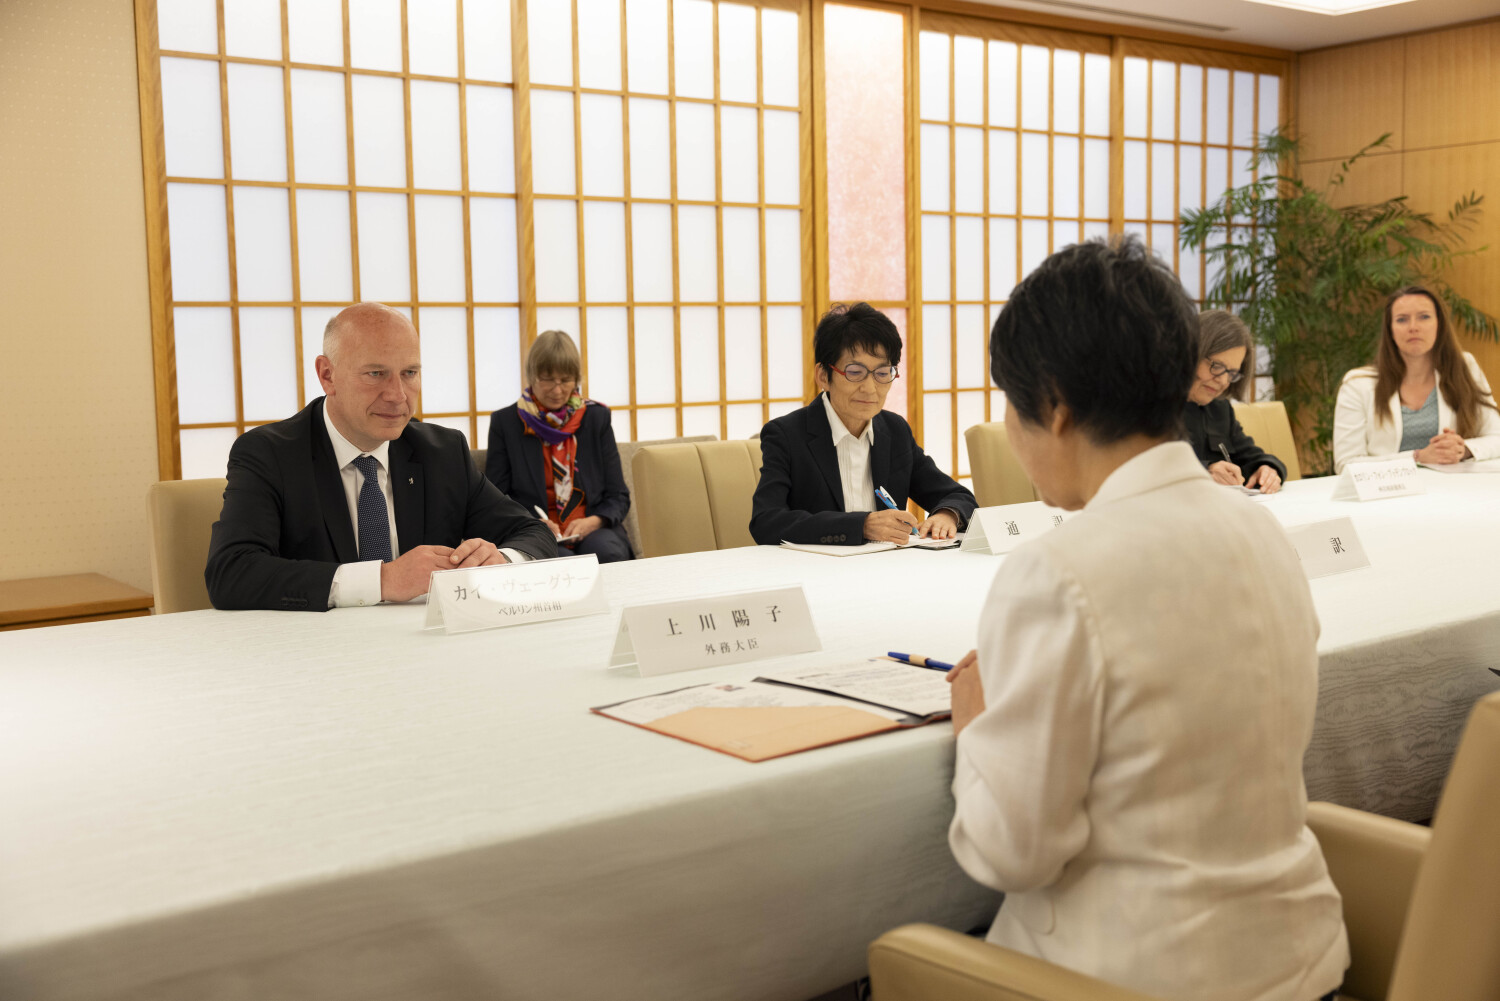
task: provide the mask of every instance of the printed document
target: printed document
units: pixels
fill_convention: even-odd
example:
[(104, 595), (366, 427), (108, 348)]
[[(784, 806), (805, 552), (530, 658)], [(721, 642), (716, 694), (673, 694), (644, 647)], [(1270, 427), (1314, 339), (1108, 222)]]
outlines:
[(597, 708), (600, 713), (625, 722), (643, 726), (672, 715), (698, 708), (808, 707), (835, 707), (856, 709), (894, 720), (904, 719), (909, 713), (898, 710), (863, 704), (819, 692), (751, 681), (719, 684), (699, 685)]
[(758, 679), (842, 696), (873, 705), (901, 711), (914, 716), (927, 717), (951, 713), (951, 687), (947, 682), (945, 672), (923, 668), (881, 658), (852, 664), (798, 668), (765, 675)]

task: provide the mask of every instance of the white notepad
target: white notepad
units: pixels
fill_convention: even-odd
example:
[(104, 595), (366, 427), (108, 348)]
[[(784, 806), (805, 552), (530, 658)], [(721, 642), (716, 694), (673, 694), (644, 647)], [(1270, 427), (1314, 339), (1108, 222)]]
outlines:
[(799, 544), (784, 541), (780, 542), (781, 547), (803, 552), (840, 557), (860, 555), (899, 549), (919, 549), (940, 550), (954, 548), (960, 545), (964, 536), (960, 532), (956, 537), (949, 539), (916, 539), (903, 545), (887, 542), (868, 542), (858, 546), (842, 545)]

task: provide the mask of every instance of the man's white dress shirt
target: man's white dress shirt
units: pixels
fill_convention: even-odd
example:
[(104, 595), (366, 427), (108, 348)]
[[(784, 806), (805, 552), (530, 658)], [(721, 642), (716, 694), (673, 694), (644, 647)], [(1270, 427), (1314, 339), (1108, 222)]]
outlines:
[[(365, 453), (347, 440), (336, 428), (325, 404), (323, 411), (324, 422), (331, 442), (357, 544), (359, 532), (358, 499), (364, 483), (364, 476), (354, 464), (355, 459), (367, 454), (377, 459), (377, 480), (384, 499), (390, 534), (390, 551), (393, 557), (400, 555), (389, 469), (389, 441), (384, 441), (373, 451)], [(353, 563), (341, 564), (335, 572), (329, 594), (329, 608), (378, 604), (381, 600), (381, 560), (363, 560)], [(501, 552), (512, 562), (523, 562), (531, 557), (512, 549), (502, 547)]]
[(847, 428), (834, 410), (827, 393), (823, 393), (822, 400), (827, 414), (838, 459), (845, 512), (874, 511), (879, 510), (875, 497), (875, 488), (870, 471), (870, 453), (873, 446), (874, 420), (868, 422), (863, 433), (856, 437)]
[[(390, 532), (390, 551), (394, 556), (400, 553), (396, 527), (388, 461), (389, 441), (384, 441), (373, 451), (365, 453), (347, 440), (336, 428), (325, 405), (323, 409), (323, 417), (333, 449), (357, 544), (359, 532), (358, 497), (364, 483), (364, 476), (353, 463), (360, 455), (369, 454), (378, 461), (377, 480), (384, 499)], [(379, 604), (381, 597), (381, 560), (375, 559), (340, 565), (335, 573), (329, 595), (329, 607)]]
[(970, 876), (1007, 894), (988, 940), (1155, 997), (1177, 1001), (1312, 1001), (1339, 985), (1349, 959), (1340, 899), (1307, 822), (1302, 760), (1311, 735), (1318, 693), (1317, 618), (1297, 556), (1279, 523), (1265, 509), (1215, 485), (1185, 442), (1154, 446), (1115, 469), (1079, 515), (1007, 556), (999, 567), (979, 623), (978, 664), (986, 707), (957, 739), (951, 848)]

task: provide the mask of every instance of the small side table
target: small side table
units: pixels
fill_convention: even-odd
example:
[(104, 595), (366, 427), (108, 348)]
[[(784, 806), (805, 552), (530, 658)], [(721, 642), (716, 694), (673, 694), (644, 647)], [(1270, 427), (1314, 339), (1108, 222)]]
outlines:
[(153, 603), (153, 595), (97, 573), (79, 574), (0, 581), (0, 631), (149, 615)]

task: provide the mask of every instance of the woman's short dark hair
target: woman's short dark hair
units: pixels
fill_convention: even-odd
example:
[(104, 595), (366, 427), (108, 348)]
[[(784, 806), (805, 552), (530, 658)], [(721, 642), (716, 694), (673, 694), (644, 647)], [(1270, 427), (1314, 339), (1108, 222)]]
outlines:
[(1134, 237), (1117, 237), (1107, 243), (1096, 239), (1053, 254), (1016, 287), (995, 323), (990, 341), (991, 375), (1023, 421), (1042, 424), (1058, 404), (1066, 404), (1076, 425), (1096, 444), (1107, 444), (1138, 433), (1160, 439), (1176, 436), (1198, 358), (1196, 309), (1171, 271)]
[(902, 347), (900, 335), (892, 319), (865, 302), (850, 304), (836, 304), (823, 315), (816, 328), (813, 340), (814, 363), (825, 368), (825, 375), (846, 351), (861, 349), (871, 354), (883, 354), (891, 365), (899, 364)]

